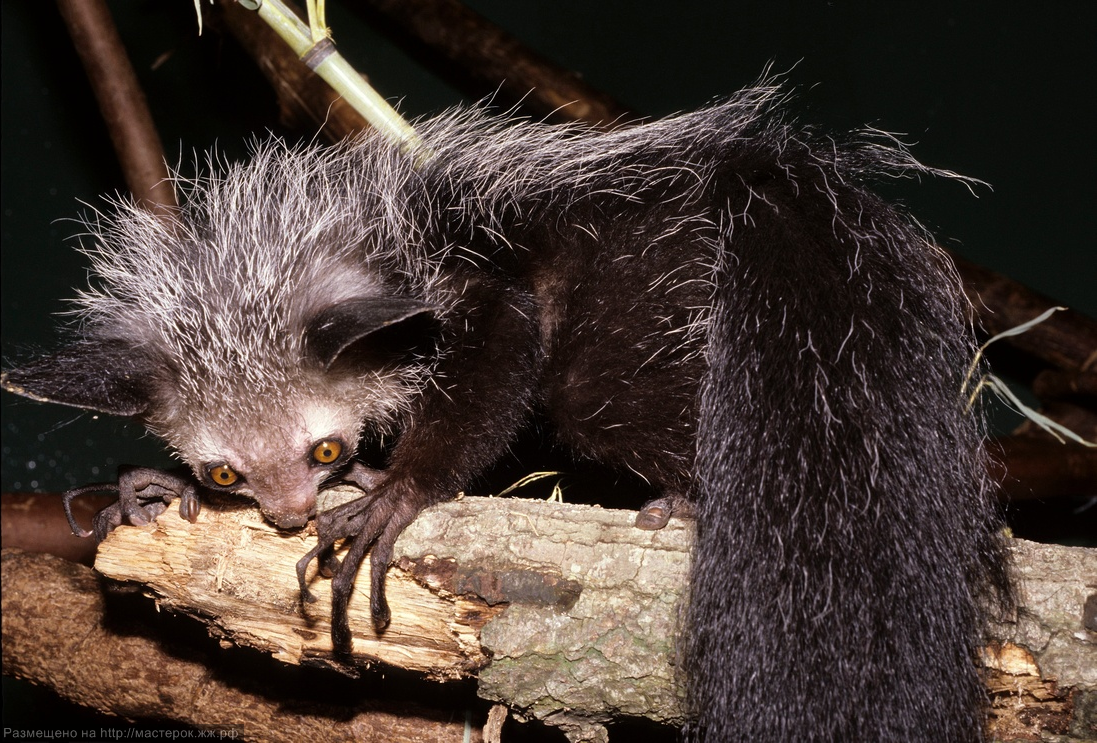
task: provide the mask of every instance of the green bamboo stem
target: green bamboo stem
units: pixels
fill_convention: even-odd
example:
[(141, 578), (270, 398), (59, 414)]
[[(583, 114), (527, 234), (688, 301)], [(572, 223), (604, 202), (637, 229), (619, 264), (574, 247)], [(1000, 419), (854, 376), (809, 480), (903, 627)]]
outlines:
[(250, 9), (257, 10), (259, 15), (293, 50), (300, 58), (335, 90), (376, 129), (404, 151), (417, 150), (421, 145), (421, 141), (413, 128), (385, 99), (379, 95), (336, 50), (323, 23), (322, 2), (310, 15), (310, 25), (306, 25), (282, 0), (254, 0), (241, 3)]

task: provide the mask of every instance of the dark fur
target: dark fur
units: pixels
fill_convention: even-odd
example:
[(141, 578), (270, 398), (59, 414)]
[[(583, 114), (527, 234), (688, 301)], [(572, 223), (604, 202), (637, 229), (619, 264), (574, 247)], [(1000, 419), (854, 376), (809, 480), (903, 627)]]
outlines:
[[(307, 253), (318, 277), (363, 273), (362, 298), (324, 302), (333, 293), (319, 278), (272, 302), (272, 310), (226, 300), (224, 287), (195, 285), (188, 301), (220, 313), (256, 313), (232, 326), (291, 336), (265, 362), (263, 345), (244, 351), (259, 371), (235, 374), (231, 362), (196, 361), (184, 368), (203, 339), (125, 315), (124, 331), (115, 319), (141, 303), (139, 270), (114, 304), (89, 300), (82, 369), (96, 368), (96, 385), (110, 390), (80, 391), (92, 373), (60, 371), (62, 356), (6, 375), (8, 389), (146, 420), (182, 453), (207, 488), (206, 461), (190, 454), (175, 410), (195, 415), (174, 375), (212, 380), (202, 396), (231, 407), (247, 432), (277, 401), (265, 402), (253, 381), (293, 381), (296, 368), (350, 388), (367, 372), (386, 370), (403, 398), (363, 425), (399, 435), (383, 473), (342, 458), (323, 477), (341, 474), (368, 487), (372, 496), (319, 515), (320, 544), (302, 563), (324, 555), (338, 538), (352, 538), (335, 577), (333, 633), (346, 646), (346, 600), (368, 550), (375, 566), (388, 565), (396, 537), (424, 506), (450, 497), (499, 459), (536, 412), (550, 420), (560, 441), (579, 455), (638, 473), (669, 497), (694, 500), (698, 528), (684, 651), (692, 719), (687, 736), (710, 741), (973, 741), (982, 737), (984, 694), (975, 659), (986, 603), (1008, 590), (998, 524), (985, 478), (978, 417), (964, 411), (959, 388), (972, 353), (966, 306), (949, 263), (910, 220), (865, 189), (874, 178), (930, 172), (879, 137), (840, 142), (784, 122), (772, 109), (773, 88), (748, 89), (728, 103), (681, 117), (606, 134), (583, 130), (507, 124), (471, 112), (419, 122), (431, 158), (417, 169), (412, 159), (371, 138), (330, 150), (287, 151), (266, 145), (253, 163), (201, 184), (180, 217), (183, 228), (155, 238), (125, 224), (138, 218), (132, 208), (101, 232), (109, 248), (121, 234), (148, 251), (178, 251), (180, 261), (222, 260), (208, 246), (231, 247), (257, 233), (253, 250)], [(434, 347), (394, 373), (379, 327), (430, 314)], [(249, 492), (277, 524), (309, 515)], [(387, 624), (382, 569), (373, 570), (373, 618)], [(126, 357), (127, 378), (112, 380), (93, 359)], [(246, 182), (249, 199), (239, 204), (229, 197)]]

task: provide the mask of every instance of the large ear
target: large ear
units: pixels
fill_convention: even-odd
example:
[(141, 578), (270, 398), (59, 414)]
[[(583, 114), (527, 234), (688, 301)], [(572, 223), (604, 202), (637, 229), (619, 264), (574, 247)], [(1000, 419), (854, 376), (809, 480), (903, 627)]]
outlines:
[(308, 323), (305, 333), (305, 344), (308, 355), (326, 368), (330, 367), (343, 351), (356, 342), (382, 329), (418, 315), (437, 312), (439, 308), (416, 299), (405, 297), (388, 296), (348, 300), (322, 311)]
[(125, 341), (80, 341), (61, 351), (0, 375), (0, 388), (39, 401), (50, 402), (122, 416), (136, 416), (146, 411), (150, 404), (151, 381), (155, 369), (150, 359)]

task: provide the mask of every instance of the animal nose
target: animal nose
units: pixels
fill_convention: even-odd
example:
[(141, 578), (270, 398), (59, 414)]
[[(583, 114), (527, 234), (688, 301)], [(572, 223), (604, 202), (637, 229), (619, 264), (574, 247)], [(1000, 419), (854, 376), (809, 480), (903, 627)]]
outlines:
[(307, 512), (275, 512), (263, 510), (263, 514), (266, 519), (280, 529), (297, 529), (305, 526), (308, 520), (309, 516)]

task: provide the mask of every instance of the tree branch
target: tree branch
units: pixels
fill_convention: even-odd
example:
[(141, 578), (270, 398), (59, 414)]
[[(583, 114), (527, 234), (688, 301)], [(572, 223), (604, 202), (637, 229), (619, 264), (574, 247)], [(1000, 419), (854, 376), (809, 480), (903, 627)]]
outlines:
[(1011, 500), (1069, 496), (1092, 496), (1097, 484), (1097, 450), (1072, 443), (1061, 443), (1051, 438), (1031, 435), (1017, 435), (996, 439), (988, 444), (992, 455), (991, 478), (999, 484), (1003, 495)]
[[(216, 646), (208, 638), (192, 637), (172, 616), (146, 611), (148, 602), (137, 596), (103, 594), (100, 578), (90, 568), (47, 555), (34, 555), (5, 547), (2, 559), (3, 673), (48, 686), (73, 702), (128, 720), (167, 719), (202, 729), (218, 729), (236, 739), (293, 743), (298, 741), (339, 739), (385, 743), (396, 740), (481, 741), (482, 711), (475, 714), (478, 725), (470, 728), (471, 738), (464, 738), (466, 721), (441, 710), (434, 710), (343, 677), (289, 666)], [(435, 692), (442, 702), (453, 696)]]
[(445, 68), (452, 73), (454, 67), (475, 81), (478, 87), (488, 92), (497, 91), (537, 115), (563, 121), (584, 121), (607, 129), (637, 118), (637, 114), (585, 81), (575, 72), (558, 65), (529, 47), (506, 31), (456, 0), (361, 0), (351, 5), (366, 6), (400, 29), (442, 61)]
[[(480, 697), (505, 703), (525, 715), (587, 731), (618, 715), (641, 716), (672, 724), (682, 718), (673, 656), (680, 598), (687, 581), (691, 526), (675, 519), (664, 531), (648, 532), (633, 528), (634, 513), (519, 499), (467, 498), (428, 509), (397, 543), (397, 563), (388, 573), (392, 626), (381, 638), (372, 631), (368, 611), (368, 575), (365, 567), (349, 607), (355, 663), (386, 663), (437, 679), (478, 676)], [(328, 581), (312, 580), (319, 603), (300, 606), (293, 564), (315, 541), (314, 535), (281, 533), (266, 525), (252, 509), (221, 504), (207, 507), (193, 526), (170, 510), (151, 526), (118, 528), (101, 547), (96, 567), (115, 579), (141, 582), (161, 607), (198, 617), (216, 637), (260, 649), (285, 662), (342, 666), (344, 661), (333, 657), (328, 632)], [(1083, 606), (1097, 571), (1097, 550), (1039, 545), (1018, 540), (1012, 545), (1021, 598), (1018, 617), (995, 626), (988, 655), (995, 730), (1033, 730), (1035, 725), (1070, 733), (1082, 696), (1097, 693), (1097, 632), (1082, 627)], [(5, 572), (5, 660), (8, 664), (10, 612), (41, 612), (48, 601), (22, 607), (7, 604), (9, 575)], [(59, 597), (62, 612), (78, 614)]]
[[(368, 664), (378, 661), (442, 680), (478, 674), (481, 697), (504, 702), (543, 719), (571, 706), (598, 720), (621, 714), (673, 721), (681, 719), (673, 662), (678, 596), (685, 579), (691, 540), (688, 527), (679, 521), (655, 533), (633, 528), (634, 513), (519, 499), (467, 498), (424, 513), (397, 541), (396, 564), (386, 580), (393, 621), (381, 638), (373, 631), (368, 606), (368, 566), (363, 567), (348, 607), (355, 663)], [(271, 529), (251, 507), (204, 509), (196, 526), (166, 513), (151, 531), (119, 529), (101, 546), (95, 567), (109, 577), (146, 584), (165, 608), (200, 615), (228, 639), (259, 648), (288, 663), (342, 663), (331, 654), (329, 581), (309, 577), (318, 602), (301, 606), (294, 565), (315, 543), (315, 536)], [(340, 488), (343, 494), (361, 495), (352, 488)]]
[(162, 145), (144, 96), (104, 0), (56, 0), (99, 105), (130, 191), (138, 202), (154, 213), (167, 216), (178, 203), (169, 179)]
[[(1014, 280), (958, 256), (953, 255), (969, 297), (974, 305), (980, 322), (988, 333), (995, 334), (1027, 322), (1058, 303)], [(1097, 371), (1097, 321), (1071, 309), (1056, 313), (1027, 332), (1003, 340), (1055, 368), (1068, 371)]]
[[(75, 562), (92, 565), (96, 552), (96, 546), (92, 540), (82, 539), (73, 534), (66, 518), (59, 493), (4, 493), (0, 498), (0, 540), (5, 548), (18, 548), (25, 551), (47, 553)], [(95, 513), (116, 500), (115, 495), (91, 495), (75, 500), (72, 507), (73, 513), (79, 523), (90, 524)]]

